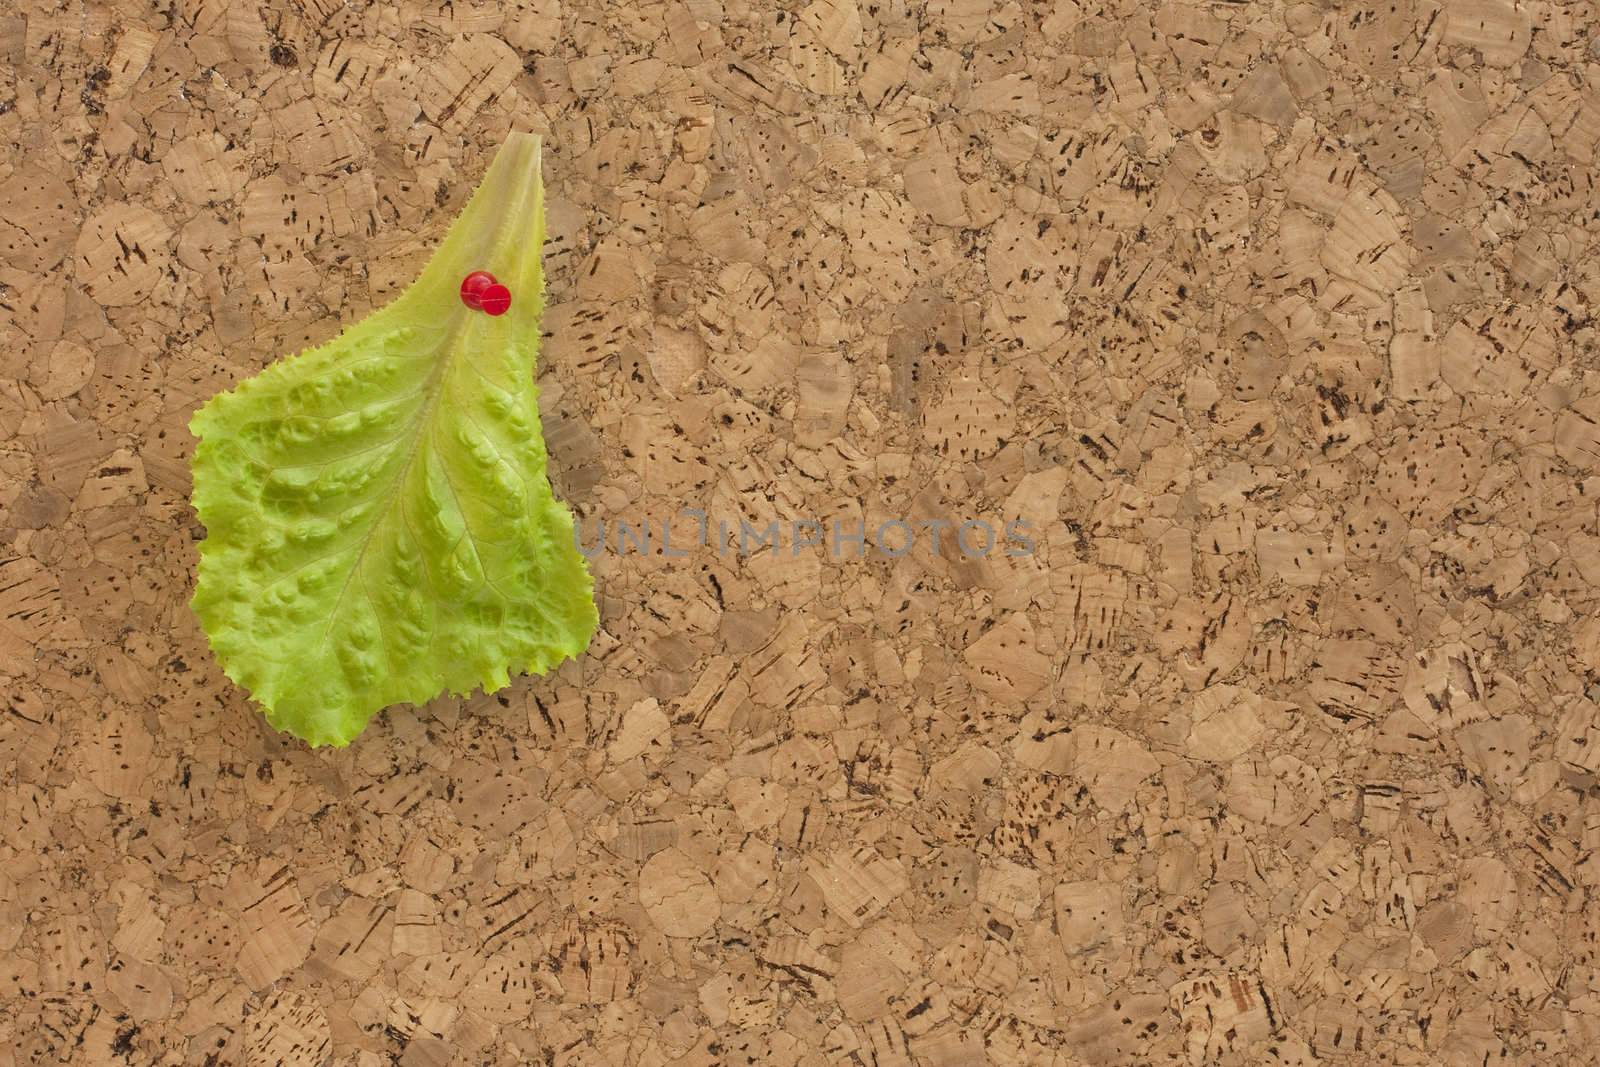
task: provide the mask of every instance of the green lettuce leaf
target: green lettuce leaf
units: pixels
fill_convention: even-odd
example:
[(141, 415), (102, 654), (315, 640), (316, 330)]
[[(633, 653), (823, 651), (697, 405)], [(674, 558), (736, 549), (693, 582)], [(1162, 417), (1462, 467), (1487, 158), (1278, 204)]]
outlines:
[[(544, 212), (539, 137), (515, 133), (499, 150), (483, 181), (418, 279), (400, 297), (320, 346), (279, 362), (207, 402), (194, 416), (193, 504), (206, 529), (192, 605), (227, 676), (251, 692), (273, 726), (317, 745), (347, 745), (378, 710), (398, 702), (420, 704), (442, 693), (506, 687), (512, 673), (543, 672), (582, 652), (598, 624), (591, 578), (573, 539), (571, 515), (550, 491), (533, 374), (543, 305)], [(514, 295), (509, 313), (493, 316), (463, 306), (457, 288), (468, 271), (490, 270)]]

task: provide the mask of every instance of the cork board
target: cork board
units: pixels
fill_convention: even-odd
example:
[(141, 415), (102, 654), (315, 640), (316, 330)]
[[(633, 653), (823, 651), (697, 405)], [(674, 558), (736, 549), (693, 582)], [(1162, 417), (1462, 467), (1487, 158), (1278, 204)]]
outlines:
[[(1595, 371), (1600, 51), (1589, 6), (1546, 0), (1395, 0), (1389, 3), (653, 2), (23, 2), (0, 15), (0, 1064), (710, 1065), (1536, 1064), (1600, 1062), (1600, 621), (1600, 378)], [(785, 543), (748, 552), (694, 544), (595, 555), (602, 630), (584, 659), (500, 693), (390, 710), (350, 749), (313, 751), (273, 732), (215, 666), (188, 608), (199, 529), (188, 505), (188, 414), (210, 394), (383, 303), (411, 278), (509, 129), (543, 133), (550, 195), (548, 338), (539, 374), (553, 480), (588, 532), (701, 511), (708, 527), (779, 524)], [(1026, 521), (1033, 551), (968, 553), (962, 523)], [(859, 554), (791, 543), (799, 524), (864, 531)]]

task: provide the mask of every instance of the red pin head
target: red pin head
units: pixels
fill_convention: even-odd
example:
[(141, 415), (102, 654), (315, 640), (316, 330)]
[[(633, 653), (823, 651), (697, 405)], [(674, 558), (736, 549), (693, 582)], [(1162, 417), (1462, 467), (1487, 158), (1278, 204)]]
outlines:
[(510, 308), (512, 297), (508, 288), (500, 284), (491, 284), (483, 289), (479, 295), (480, 306), (482, 311), (492, 316), (498, 316), (505, 313)]
[(465, 276), (460, 286), (460, 296), (465, 305), (475, 310), (482, 310), (481, 298), (485, 290), (496, 285), (496, 280), (492, 274), (486, 271), (473, 271)]

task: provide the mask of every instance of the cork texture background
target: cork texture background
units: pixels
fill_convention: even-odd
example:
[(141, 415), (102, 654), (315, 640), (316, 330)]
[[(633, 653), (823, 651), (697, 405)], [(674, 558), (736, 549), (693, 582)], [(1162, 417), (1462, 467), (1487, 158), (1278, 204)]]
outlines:
[[(0, 13), (0, 1064), (1054, 1067), (1123, 1064), (1575, 1064), (1600, 1062), (1600, 619), (1600, 375), (1596, 375), (1600, 12), (1560, 0), (1393, 0), (1329, 3), (820, 0), (783, 6), (705, 0), (446, 2), (24, 0)], [(834, 523), (1026, 518), (1039, 533), (1033, 555), (974, 557), (924, 537), (905, 555), (603, 553), (594, 560), (602, 630), (583, 659), (497, 694), (389, 710), (348, 750), (314, 750), (276, 733), (216, 667), (188, 607), (200, 529), (188, 504), (189, 413), (212, 393), (355, 320), (410, 281), (509, 129), (543, 132), (550, 208), (548, 337), (539, 370), (554, 484), (588, 528), (700, 508), (715, 518)]]

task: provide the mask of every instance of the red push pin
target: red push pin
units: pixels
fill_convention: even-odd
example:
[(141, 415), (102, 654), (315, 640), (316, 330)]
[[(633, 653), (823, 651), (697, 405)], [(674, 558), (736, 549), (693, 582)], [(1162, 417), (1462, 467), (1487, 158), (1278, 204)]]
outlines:
[(485, 271), (474, 271), (465, 276), (461, 284), (460, 295), (464, 304), (470, 308), (495, 316), (503, 314), (510, 308), (511, 294), (508, 288), (498, 283), (492, 273)]
[(481, 297), (484, 290), (496, 284), (496, 280), (490, 272), (484, 271), (473, 271), (465, 276), (460, 286), (460, 295), (463, 302), (467, 306), (475, 310), (481, 310)]
[(480, 297), (481, 310), (492, 316), (498, 316), (505, 313), (509, 309), (512, 299), (510, 291), (506, 286), (499, 284), (491, 284), (482, 290)]

